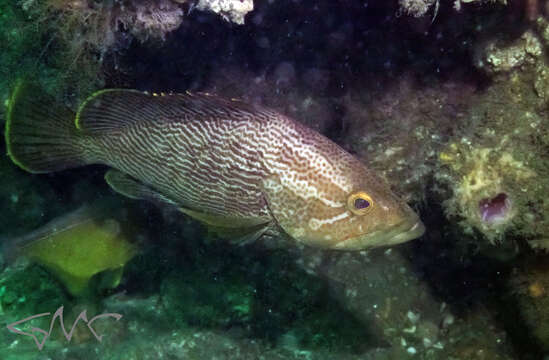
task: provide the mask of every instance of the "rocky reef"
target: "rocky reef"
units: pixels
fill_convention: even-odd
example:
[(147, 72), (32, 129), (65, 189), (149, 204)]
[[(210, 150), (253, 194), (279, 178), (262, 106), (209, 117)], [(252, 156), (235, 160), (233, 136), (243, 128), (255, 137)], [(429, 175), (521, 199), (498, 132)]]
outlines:
[[(20, 77), (31, 77), (73, 109), (92, 91), (105, 87), (123, 87), (154, 91), (205, 91), (271, 107), (326, 135), (373, 169), (419, 212), (428, 230), (422, 238), (396, 247), (357, 252), (333, 252), (293, 246), (275, 249), (260, 243), (237, 247), (221, 240), (215, 233), (173, 209), (114, 196), (103, 181), (104, 167), (94, 166), (48, 175), (31, 175), (20, 171), (5, 156), (0, 162), (2, 217), (0, 276), (0, 319), (8, 325), (36, 314), (50, 314), (19, 325), (21, 331), (50, 328), (52, 318), (62, 305), (67, 330), (85, 309), (88, 320), (81, 319), (69, 341), (56, 321), (51, 335), (39, 334), (45, 345), (39, 355), (57, 359), (444, 359), (539, 359), (549, 355), (547, 284), (547, 249), (549, 245), (549, 124), (547, 117), (549, 98), (549, 15), (544, 4), (533, 1), (404, 1), (392, 2), (347, 0), (335, 2), (312, 1), (169, 0), (99, 1), (26, 0), (0, 3), (0, 42), (6, 45), (0, 56), (0, 98), (6, 107), (10, 86)], [(94, 255), (99, 259), (86, 275), (86, 292), (67, 291), (67, 281), (43, 262), (10, 259), (9, 243), (60, 216), (65, 216), (85, 203), (109, 203), (103, 215), (129, 231)], [(33, 338), (5, 330), (0, 333), (0, 354), (7, 359), (35, 358), (38, 351)], [(103, 272), (114, 259), (125, 267), (106, 287)], [(100, 343), (85, 323), (100, 313), (123, 316), (97, 319), (92, 328), (103, 337)], [(66, 251), (93, 253), (73, 239)], [(139, 253), (124, 253), (126, 244), (139, 244)]]
[(545, 201), (539, 201), (549, 189), (545, 175), (549, 165), (544, 154), (549, 144), (546, 135), (549, 129), (546, 120), (546, 106), (544, 74), (547, 67), (544, 56), (545, 49), (539, 36), (527, 29), (519, 38), (499, 47), (494, 46), (492, 41), (482, 45), (478, 51), (483, 54), (475, 65), (491, 76), (495, 82), (472, 101), (468, 118), (463, 124), (466, 129), (450, 141), (439, 155), (440, 169), (437, 174), (437, 178), (451, 187), (453, 195), (443, 202), (449, 216), (458, 215), (464, 219), (461, 223), (467, 232), (479, 231), (489, 242), (510, 241), (514, 238), (523, 240), (533, 247), (547, 247), (547, 219), (548, 209)]
[(145, 43), (154, 48), (161, 46), (168, 35), (180, 27), (191, 12), (197, 11), (214, 12), (230, 23), (243, 24), (245, 15), (253, 9), (253, 0), (139, 0), (125, 1), (121, 0), (105, 1), (77, 0), (23, 0), (13, 2), (5, 1), (0, 4), (0, 26), (3, 30), (0, 40), (4, 46), (0, 60), (1, 69), (0, 88), (0, 100), (6, 101), (13, 79), (23, 76), (31, 77), (53, 93), (57, 94), (62, 93), (65, 101), (74, 105), (94, 89), (103, 87), (107, 76), (116, 76), (119, 58), (134, 42)]

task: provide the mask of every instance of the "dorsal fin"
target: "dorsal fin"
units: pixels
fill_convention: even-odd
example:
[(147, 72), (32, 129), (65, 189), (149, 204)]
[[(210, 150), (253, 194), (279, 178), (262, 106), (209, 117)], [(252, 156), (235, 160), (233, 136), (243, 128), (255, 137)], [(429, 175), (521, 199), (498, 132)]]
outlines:
[(235, 120), (249, 120), (260, 114), (273, 116), (274, 112), (258, 106), (252, 105), (233, 99), (229, 100), (205, 93), (151, 93), (126, 89), (106, 89), (97, 92), (88, 97), (80, 107), (76, 115), (75, 124), (78, 129), (87, 133), (102, 133), (120, 129), (138, 122), (176, 122), (194, 120), (228, 119)]

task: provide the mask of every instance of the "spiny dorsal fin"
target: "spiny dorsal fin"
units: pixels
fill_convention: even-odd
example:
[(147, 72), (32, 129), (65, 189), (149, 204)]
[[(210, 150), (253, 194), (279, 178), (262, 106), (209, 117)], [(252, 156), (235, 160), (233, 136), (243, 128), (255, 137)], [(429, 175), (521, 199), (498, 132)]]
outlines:
[(262, 113), (269, 116), (276, 114), (259, 106), (247, 104), (235, 99), (225, 99), (206, 93), (151, 93), (125, 89), (105, 89), (92, 94), (80, 107), (76, 116), (75, 124), (78, 129), (88, 133), (102, 133), (120, 129), (138, 122), (144, 123), (149, 122), (177, 122), (193, 120), (230, 119), (235, 120), (248, 120)]

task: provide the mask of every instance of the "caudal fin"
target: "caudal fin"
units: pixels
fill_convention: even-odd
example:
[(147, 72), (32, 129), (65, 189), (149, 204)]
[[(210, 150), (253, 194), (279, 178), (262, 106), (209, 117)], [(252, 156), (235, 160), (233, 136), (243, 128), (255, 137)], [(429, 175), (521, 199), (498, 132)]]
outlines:
[(58, 103), (39, 88), (23, 81), (18, 81), (9, 101), (5, 129), (5, 137), (8, 154), (14, 163), (25, 170), (34, 173), (41, 173), (57, 171), (69, 168), (85, 165), (82, 137), (77, 130), (74, 124), (75, 115), (73, 111)]

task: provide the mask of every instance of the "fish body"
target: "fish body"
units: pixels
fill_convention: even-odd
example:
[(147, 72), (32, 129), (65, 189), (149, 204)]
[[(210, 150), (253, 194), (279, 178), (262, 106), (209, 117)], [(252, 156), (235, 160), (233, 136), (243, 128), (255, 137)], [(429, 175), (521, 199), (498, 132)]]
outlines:
[(33, 94), (32, 88), (20, 83), (11, 98), (6, 126), (6, 141), (9, 154), (16, 164), (31, 172), (47, 172), (94, 163), (104, 164), (113, 168), (106, 174), (106, 179), (113, 189), (129, 197), (151, 199), (173, 204), (186, 213), (208, 224), (219, 227), (249, 229), (254, 239), (270, 232), (285, 232), (297, 241), (317, 247), (353, 250), (400, 243), (423, 235), (424, 227), (416, 214), (401, 200), (394, 195), (386, 184), (356, 158), (322, 135), (275, 111), (259, 106), (206, 94), (154, 94), (132, 90), (112, 89), (99, 91), (88, 98), (75, 114), (40, 95)]

